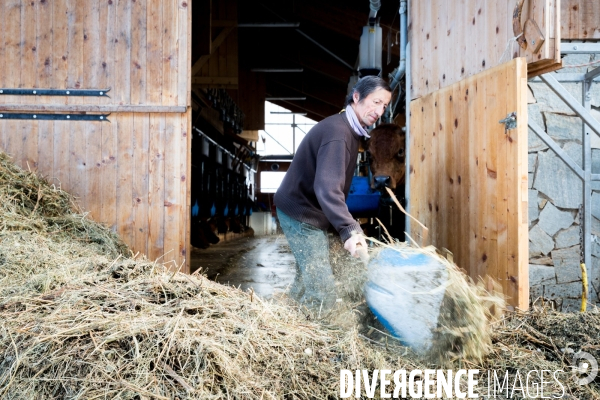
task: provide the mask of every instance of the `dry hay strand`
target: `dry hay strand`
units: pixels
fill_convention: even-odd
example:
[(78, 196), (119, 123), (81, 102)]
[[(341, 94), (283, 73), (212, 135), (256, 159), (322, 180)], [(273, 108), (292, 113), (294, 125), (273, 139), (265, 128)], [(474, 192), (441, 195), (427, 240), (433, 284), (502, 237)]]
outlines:
[[(493, 350), (482, 362), (473, 366), (484, 371), (497, 371), (503, 374), (507, 370), (512, 380), (519, 373), (523, 381), (528, 371), (560, 371), (557, 376), (563, 387), (550, 379), (543, 392), (539, 394), (539, 398), (560, 397), (570, 399), (600, 399), (600, 378), (598, 377), (588, 385), (578, 385), (575, 381), (587, 375), (578, 373), (575, 368), (577, 364), (573, 358), (581, 351), (591, 354), (596, 360), (600, 360), (600, 313), (597, 308), (585, 313), (561, 313), (546, 307), (536, 307), (526, 312), (519, 311), (509, 312), (496, 324), (492, 333)], [(487, 384), (494, 384), (484, 380), (480, 386), (483, 392), (487, 391)]]
[(0, 399), (91, 399), (95, 398), (128, 399), (141, 398), (218, 399), (225, 398), (248, 399), (289, 398), (312, 399), (338, 395), (339, 369), (374, 369), (381, 365), (415, 366), (409, 361), (395, 358), (358, 339), (357, 329), (345, 329), (308, 320), (297, 308), (265, 301), (256, 296), (212, 282), (203, 277), (170, 272), (164, 265), (123, 256), (122, 245), (108, 229), (74, 212), (74, 201), (68, 194), (15, 167), (2, 155), (0, 161), (1, 226), (0, 231)]
[(58, 241), (67, 240), (93, 244), (97, 252), (115, 257), (120, 254), (128, 253), (128, 249), (116, 235), (104, 226), (94, 223), (82, 215), (73, 196), (49, 183), (43, 178), (29, 172), (24, 171), (13, 164), (9, 156), (4, 153), (0, 152), (0, 216), (0, 232), (15, 231), (33, 231), (42, 233)]
[[(201, 277), (169, 272), (163, 265), (127, 259), (119, 260), (106, 267), (83, 269), (67, 284), (44, 293), (28, 292), (11, 297), (0, 306), (0, 397), (9, 399), (118, 398), (128, 399), (136, 397), (205, 399), (230, 398), (324, 398), (337, 395), (340, 369), (376, 368), (380, 365), (390, 365), (390, 358), (383, 352), (375, 351), (358, 339), (357, 331), (346, 331), (307, 320), (297, 309), (269, 302), (234, 288), (223, 286)], [(413, 364), (405, 362), (406, 369)]]
[[(309, 320), (295, 307), (261, 299), (257, 296), (215, 283), (203, 277), (170, 272), (164, 265), (128, 257), (109, 230), (74, 212), (72, 201), (67, 194), (7, 164), (5, 156), (0, 156), (1, 196), (0, 225), (0, 399), (175, 399), (321, 399), (338, 397), (340, 369), (436, 369), (436, 364), (422, 362), (390, 340), (378, 343), (361, 336), (357, 328)], [(552, 370), (566, 368), (568, 349), (591, 351), (598, 357), (600, 326), (598, 315), (589, 312), (566, 317), (556, 312), (511, 314), (493, 326), (491, 352), (479, 363), (460, 358), (456, 361), (461, 367), (479, 368), (482, 374), (493, 368), (509, 370), (543, 367)], [(597, 384), (584, 387), (568, 386), (568, 393), (584, 399), (600, 398)], [(362, 277), (342, 291), (352, 301), (360, 301), (358, 290)], [(360, 277), (365, 272), (357, 261), (353, 266)], [(577, 326), (576, 333), (568, 333), (569, 326)], [(52, 221), (63, 221), (62, 230)], [(90, 240), (96, 234), (103, 240)]]

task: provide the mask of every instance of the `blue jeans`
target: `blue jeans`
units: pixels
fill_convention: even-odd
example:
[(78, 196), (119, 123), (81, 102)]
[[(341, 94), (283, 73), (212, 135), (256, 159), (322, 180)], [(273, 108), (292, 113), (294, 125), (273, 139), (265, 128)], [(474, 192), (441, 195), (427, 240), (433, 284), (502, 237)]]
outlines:
[(280, 225), (287, 239), (296, 260), (296, 274), (295, 279), (290, 289), (290, 296), (300, 303), (308, 307), (328, 309), (334, 305), (336, 299), (334, 278), (329, 261), (329, 243), (326, 231), (306, 223), (301, 222), (290, 217), (277, 208), (277, 213)]

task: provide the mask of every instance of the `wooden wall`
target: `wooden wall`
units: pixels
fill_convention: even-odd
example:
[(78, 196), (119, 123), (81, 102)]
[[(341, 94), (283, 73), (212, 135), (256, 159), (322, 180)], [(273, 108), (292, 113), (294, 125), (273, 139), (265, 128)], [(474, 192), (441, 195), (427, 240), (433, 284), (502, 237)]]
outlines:
[(187, 0), (53, 0), (39, 1), (7, 0), (0, 3), (0, 84), (2, 88), (109, 89), (109, 97), (29, 96), (0, 96), (0, 112), (110, 113), (109, 122), (0, 120), (0, 148), (11, 155), (21, 167), (37, 171), (51, 181), (77, 196), (82, 207), (92, 219), (106, 223), (121, 236), (132, 249), (153, 259), (163, 256), (179, 265), (186, 261), (189, 238), (189, 216), (190, 70), (191, 1)]
[[(527, 74), (525, 58), (519, 58), (466, 79), (411, 102), (410, 113), (410, 209), (412, 214), (429, 228), (429, 239), (438, 249), (447, 248), (454, 254), (454, 261), (474, 278), (490, 276), (499, 281), (511, 305), (526, 309), (528, 305), (528, 229), (527, 118)], [(517, 112), (518, 128), (506, 131), (500, 121), (513, 111)], [(411, 232), (416, 236), (420, 228), (413, 223)]]
[[(411, 99), (418, 98), (498, 65), (503, 54), (507, 49), (510, 39), (514, 37), (512, 17), (517, 0), (500, 1), (470, 0), (459, 2), (440, 0), (410, 1), (410, 14), (409, 35), (412, 78), (411, 85)], [(521, 20), (522, 27), (528, 18), (533, 19), (544, 33), (545, 39), (543, 46), (536, 54), (532, 53), (531, 46), (524, 50), (514, 43), (512, 52), (508, 49), (510, 56), (502, 61), (507, 61), (515, 57), (527, 57), (529, 75), (560, 68), (560, 25), (559, 20), (560, 0), (525, 0)]]
[(588, 39), (592, 38), (596, 39), (600, 38), (600, 1), (596, 0), (561, 0), (561, 35), (563, 39)]

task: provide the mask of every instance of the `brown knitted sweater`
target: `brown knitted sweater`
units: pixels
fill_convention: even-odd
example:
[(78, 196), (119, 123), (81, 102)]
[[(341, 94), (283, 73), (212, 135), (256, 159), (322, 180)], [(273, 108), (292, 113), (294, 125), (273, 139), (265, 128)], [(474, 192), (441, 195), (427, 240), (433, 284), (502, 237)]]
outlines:
[(352, 231), (362, 232), (359, 223), (350, 215), (345, 201), (348, 194), (356, 166), (360, 136), (352, 129), (344, 112), (329, 117), (320, 122), (311, 129), (302, 141), (288, 171), (274, 197), (275, 205), (292, 218), (326, 230), (330, 224), (340, 233), (342, 241), (348, 240)]

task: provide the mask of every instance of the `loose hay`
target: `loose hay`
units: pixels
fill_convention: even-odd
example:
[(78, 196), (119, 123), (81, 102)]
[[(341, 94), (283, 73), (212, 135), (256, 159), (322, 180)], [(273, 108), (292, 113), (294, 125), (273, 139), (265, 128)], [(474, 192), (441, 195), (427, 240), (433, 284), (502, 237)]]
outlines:
[[(77, 214), (70, 196), (33, 175), (16, 169), (4, 155), (0, 155), (0, 399), (226, 399), (322, 399), (339, 397), (340, 369), (414, 369), (437, 368), (436, 364), (419, 360), (391, 341), (376, 343), (361, 338), (357, 328), (309, 320), (296, 307), (264, 300), (251, 294), (212, 282), (202, 277), (170, 272), (163, 265), (129, 257), (128, 249), (107, 229)], [(568, 370), (570, 351), (586, 350), (598, 358), (600, 345), (600, 321), (597, 313), (567, 314), (535, 310), (528, 313), (510, 313), (495, 326), (491, 336), (491, 353), (478, 363), (456, 355), (455, 366), (480, 369), (483, 373), (494, 369), (511, 371), (533, 369)], [(600, 398), (597, 382), (582, 388), (570, 383), (567, 392), (583, 399)], [(351, 302), (360, 302), (360, 264), (353, 264), (358, 274), (342, 292)], [(486, 393), (484, 383), (479, 393)]]

